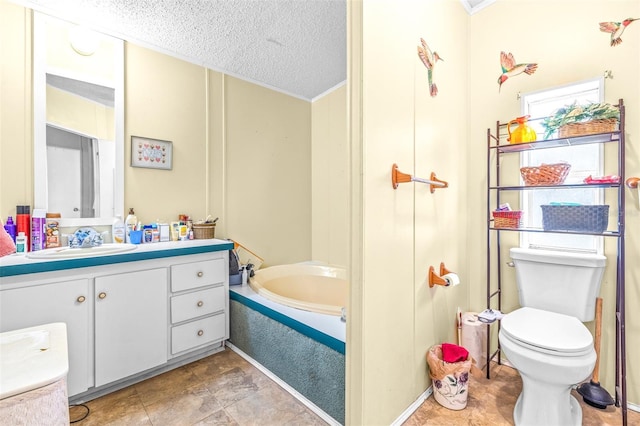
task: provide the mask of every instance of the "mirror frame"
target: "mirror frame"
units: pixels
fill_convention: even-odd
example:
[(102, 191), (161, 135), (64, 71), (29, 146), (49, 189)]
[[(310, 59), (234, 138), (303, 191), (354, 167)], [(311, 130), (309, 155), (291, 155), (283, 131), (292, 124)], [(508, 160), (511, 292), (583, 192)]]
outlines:
[[(46, 57), (46, 25), (48, 21), (53, 19), (65, 21), (64, 19), (48, 16), (33, 9), (33, 149), (34, 183), (34, 206), (40, 208), (48, 208), (47, 154), (46, 149), (46, 73), (50, 73), (85, 81), (94, 82), (84, 76), (66, 74), (48, 69)], [(114, 42), (114, 53), (115, 81), (113, 85), (115, 90), (114, 107), (115, 131), (115, 145), (114, 208), (114, 215), (124, 215), (124, 154), (125, 150), (124, 125), (124, 44), (123, 40), (102, 34), (102, 36)], [(63, 218), (61, 220), (61, 226), (89, 226), (112, 225), (114, 217), (74, 218)]]

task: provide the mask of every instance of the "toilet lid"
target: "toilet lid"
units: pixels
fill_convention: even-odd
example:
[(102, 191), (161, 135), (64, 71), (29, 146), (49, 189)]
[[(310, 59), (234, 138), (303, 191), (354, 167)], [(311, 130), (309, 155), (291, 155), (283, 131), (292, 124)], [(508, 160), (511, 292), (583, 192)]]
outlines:
[(501, 322), (501, 330), (513, 339), (549, 351), (567, 353), (579, 353), (593, 347), (593, 337), (584, 324), (574, 317), (562, 314), (531, 308), (524, 307), (504, 316)]

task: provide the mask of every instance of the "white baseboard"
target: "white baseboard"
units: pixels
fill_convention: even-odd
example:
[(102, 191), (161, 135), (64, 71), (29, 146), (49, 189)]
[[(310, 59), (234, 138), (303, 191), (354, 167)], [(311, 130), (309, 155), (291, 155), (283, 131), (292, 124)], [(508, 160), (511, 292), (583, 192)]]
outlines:
[(422, 404), (433, 392), (432, 386), (430, 386), (392, 423), (391, 422), (391, 426), (399, 426), (403, 424)]
[(265, 367), (238, 348), (231, 343), (227, 341), (225, 345), (235, 352), (255, 367), (303, 404), (330, 425), (333, 426), (342, 426), (339, 422), (329, 415), (307, 398), (270, 371)]

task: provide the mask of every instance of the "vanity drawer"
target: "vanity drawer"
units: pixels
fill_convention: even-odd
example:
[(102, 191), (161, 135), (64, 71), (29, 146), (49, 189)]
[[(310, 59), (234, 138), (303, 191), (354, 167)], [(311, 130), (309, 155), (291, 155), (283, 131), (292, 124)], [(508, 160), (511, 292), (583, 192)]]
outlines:
[(226, 306), (225, 299), (225, 286), (220, 286), (213, 288), (207, 289), (172, 297), (171, 300), (171, 321), (173, 324), (202, 316), (211, 314), (215, 312), (224, 310)]
[(171, 288), (172, 292), (176, 292), (215, 284), (220, 283), (224, 283), (225, 277), (225, 262), (222, 257), (221, 259), (216, 259), (197, 262), (174, 265), (171, 266)]
[(226, 327), (224, 312), (216, 315), (191, 322), (171, 328), (171, 334), (172, 339), (171, 344), (171, 353), (174, 354), (224, 339)]

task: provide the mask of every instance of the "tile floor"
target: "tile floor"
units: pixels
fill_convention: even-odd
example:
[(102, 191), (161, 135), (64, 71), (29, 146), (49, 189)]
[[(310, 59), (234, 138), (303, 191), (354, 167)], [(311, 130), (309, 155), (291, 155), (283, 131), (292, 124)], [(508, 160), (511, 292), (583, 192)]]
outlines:
[[(325, 425), (324, 421), (292, 396), (233, 351), (227, 349), (221, 352), (89, 402), (90, 414), (86, 419), (73, 424), (78, 426), (103, 425), (258, 425), (262, 426), (281, 425)], [(406, 422), (403, 426), (432, 425), (454, 426), (459, 425), (486, 426), (511, 425), (513, 407), (521, 387), (521, 381), (516, 371), (509, 367), (496, 365), (492, 370), (492, 379), (472, 378), (470, 382), (468, 405), (464, 410), (452, 411), (441, 406), (430, 396)], [(604, 410), (595, 409), (583, 403), (582, 398), (573, 391), (583, 408), (583, 426), (621, 425), (620, 410), (611, 406)], [(629, 411), (628, 425), (640, 425), (640, 413)], [(72, 421), (81, 418), (85, 410), (81, 407), (73, 407), (70, 413)]]

